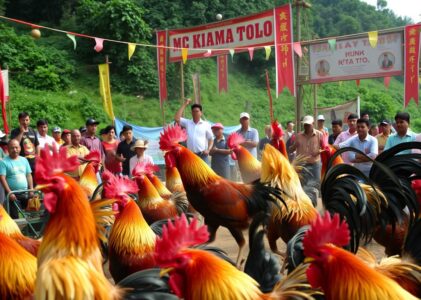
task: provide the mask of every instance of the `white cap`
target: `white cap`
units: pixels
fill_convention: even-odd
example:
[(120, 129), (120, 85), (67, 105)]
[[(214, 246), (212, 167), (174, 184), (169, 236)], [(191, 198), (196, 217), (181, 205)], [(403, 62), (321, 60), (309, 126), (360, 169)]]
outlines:
[(325, 118), (324, 115), (318, 115), (317, 120), (323, 120), (324, 122)]
[(0, 138), (2, 138), (7, 135), (2, 131), (0, 129)]
[(240, 115), (240, 119), (245, 118), (250, 119), (250, 117), (249, 113), (245, 112), (242, 112)]
[(312, 116), (308, 115), (309, 116), (305, 116), (302, 121), (303, 124), (308, 124), (312, 125), (314, 122), (314, 118)]

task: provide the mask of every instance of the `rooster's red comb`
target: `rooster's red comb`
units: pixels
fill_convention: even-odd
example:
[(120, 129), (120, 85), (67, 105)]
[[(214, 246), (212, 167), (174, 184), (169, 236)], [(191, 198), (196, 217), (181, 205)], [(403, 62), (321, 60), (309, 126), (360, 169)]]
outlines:
[(229, 135), (227, 140), (227, 144), (230, 149), (234, 149), (235, 148), (239, 145), (241, 144), (245, 141), (244, 137), (240, 134), (236, 132), (233, 132), (233, 133)]
[(187, 134), (185, 130), (181, 128), (177, 123), (176, 125), (172, 126), (168, 126), (160, 135), (160, 142), (159, 140), (160, 149), (164, 151), (170, 151), (174, 149), (174, 147), (178, 147), (178, 143), (183, 142), (187, 140)]
[(101, 155), (99, 151), (97, 150), (92, 150), (91, 152), (84, 157), (84, 161), (85, 160), (93, 162), (97, 162), (97, 163), (101, 162)]
[(142, 175), (146, 175), (147, 173), (147, 164), (149, 163), (142, 161), (144, 162), (138, 162), (134, 168), (132, 172), (132, 176), (136, 177)]
[(344, 221), (340, 221), (340, 215), (335, 213), (332, 219), (329, 212), (327, 211), (323, 217), (318, 215), (316, 220), (314, 220), (310, 228), (306, 233), (303, 240), (304, 249), (304, 253), (307, 257), (313, 251), (326, 244), (330, 243), (340, 247), (344, 246), (349, 244), (350, 238), (350, 233), (348, 228), (348, 224)]
[(36, 158), (35, 177), (36, 182), (40, 183), (44, 183), (50, 180), (54, 175), (73, 171), (79, 166), (79, 162), (77, 156), (67, 156), (67, 150), (65, 147), (61, 147), (58, 151), (57, 149), (54, 143), (52, 151), (47, 144), (45, 148), (41, 149), (40, 155)]
[(169, 220), (167, 224), (163, 226), (162, 234), (161, 238), (157, 238), (155, 249), (155, 255), (157, 262), (161, 261), (163, 262), (172, 260), (179, 251), (188, 247), (204, 243), (208, 241), (209, 237), (209, 233), (206, 225), (200, 226), (197, 218), (193, 219), (189, 225), (186, 217), (183, 213), (180, 217), (175, 218), (174, 223)]
[(125, 198), (129, 194), (136, 194), (138, 191), (138, 187), (136, 183), (132, 180), (127, 177), (123, 176), (116, 176), (107, 170), (103, 172), (102, 177), (104, 184), (103, 196), (107, 199), (116, 199)]
[(283, 131), (280, 125), (277, 120), (276, 120), (271, 123), (272, 133), (272, 138), (277, 140), (283, 137)]
[(145, 167), (146, 174), (149, 175), (153, 175), (154, 173), (159, 171), (160, 170), (159, 166), (156, 165), (152, 163), (148, 162)]

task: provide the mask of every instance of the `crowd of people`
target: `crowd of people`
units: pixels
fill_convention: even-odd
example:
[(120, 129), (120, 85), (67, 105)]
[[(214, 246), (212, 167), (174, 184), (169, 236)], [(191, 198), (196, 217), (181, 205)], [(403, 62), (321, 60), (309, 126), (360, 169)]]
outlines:
[[(0, 131), (0, 190), (0, 204), (4, 201), (5, 195), (9, 195), (9, 201), (16, 201), (22, 207), (26, 207), (27, 201), (33, 193), (12, 193), (21, 190), (32, 190), (34, 186), (32, 175), (35, 171), (35, 157), (43, 147), (57, 148), (65, 147), (68, 155), (76, 155), (81, 163), (78, 169), (68, 174), (78, 181), (86, 165), (84, 157), (94, 150), (99, 151), (103, 167), (112, 173), (130, 176), (137, 163), (142, 162), (154, 163), (152, 157), (144, 152), (148, 149), (148, 141), (134, 138), (131, 125), (125, 125), (118, 136), (114, 125), (108, 125), (97, 133), (99, 122), (92, 118), (87, 119), (85, 125), (77, 129), (68, 130), (55, 126), (52, 130), (52, 136), (48, 135), (49, 125), (47, 120), (41, 119), (36, 122), (36, 129), (30, 128), (30, 115), (23, 111), (18, 115), (19, 127), (11, 131), (10, 138)], [(303, 132), (294, 132), (294, 121), (286, 122), (283, 137), (291, 163), (297, 156), (305, 158), (305, 169), (313, 181), (320, 182), (321, 172), (321, 159), (320, 154), (325, 148), (327, 142), (336, 149), (351, 147), (362, 151), (365, 155), (353, 152), (346, 152), (341, 155), (344, 163), (354, 165), (367, 176), (372, 164), (369, 158), (375, 159), (378, 154), (400, 143), (412, 141), (421, 141), (421, 137), (410, 130), (410, 115), (405, 112), (398, 112), (395, 117), (395, 123), (385, 119), (378, 124), (370, 124), (369, 114), (358, 115), (349, 113), (345, 127), (341, 120), (332, 120), (330, 131), (325, 125), (324, 115), (318, 115), (316, 127), (313, 116), (305, 116), (302, 120)], [(202, 119), (202, 107), (199, 103), (191, 105), (191, 119), (181, 117), (192, 101), (188, 98), (175, 114), (174, 121), (187, 130), (186, 147), (208, 163), (217, 174), (226, 178), (237, 178), (232, 172), (230, 157), (233, 151), (228, 147), (223, 125), (219, 123), (211, 124)], [(244, 137), (243, 145), (255, 158), (259, 159), (266, 143), (270, 143), (272, 131), (270, 124), (264, 127), (265, 136), (259, 140), (259, 132), (251, 126), (249, 112), (242, 112), (239, 117), (240, 129), (236, 132)], [(11, 205), (11, 217), (18, 218), (18, 211)]]

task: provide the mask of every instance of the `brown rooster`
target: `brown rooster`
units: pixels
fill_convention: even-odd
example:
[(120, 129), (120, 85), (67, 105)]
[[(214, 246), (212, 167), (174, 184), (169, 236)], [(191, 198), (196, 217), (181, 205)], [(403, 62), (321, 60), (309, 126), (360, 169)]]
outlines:
[(172, 192), (185, 192), (185, 190), (179, 172), (176, 167), (168, 167), (169, 163), (167, 163), (168, 157), (167, 153), (163, 156), (165, 157), (166, 165), (166, 187)]
[(239, 252), (237, 258), (237, 265), (241, 257), (241, 252), (245, 244), (242, 230), (247, 229), (251, 219), (258, 211), (268, 211), (270, 208), (270, 202), (276, 201), (275, 198), (279, 198), (280, 191), (278, 189), (269, 187), (259, 182), (252, 184), (246, 184), (234, 183), (219, 176), (204, 162), (197, 156), (179, 143), (185, 141), (187, 137), (186, 132), (178, 125), (166, 128), (161, 134), (160, 145), (161, 150), (168, 151), (167, 156), (168, 168), (176, 167), (179, 170), (188, 199), (194, 208), (202, 215), (210, 233), (210, 242), (214, 240), (216, 232), (219, 226), (227, 227), (239, 246)]
[(91, 198), (95, 190), (98, 186), (98, 180), (96, 176), (101, 165), (101, 153), (97, 150), (93, 150), (87, 155), (82, 160), (88, 162), (83, 172), (80, 177), (79, 182), (82, 188), (86, 193), (89, 198)]
[[(35, 293), (35, 298), (40, 300), (49, 299), (120, 299), (121, 291), (110, 283), (104, 275), (102, 267), (102, 258), (99, 246), (98, 232), (94, 214), (91, 208), (86, 194), (75, 180), (63, 173), (73, 171), (79, 164), (76, 156), (66, 158), (66, 148), (61, 148), (58, 152), (54, 150), (52, 154), (47, 148), (42, 150), (36, 161), (36, 170), (35, 177), (38, 184), (37, 189), (44, 191), (44, 204), (50, 215), (38, 253), (38, 268)], [(104, 201), (104, 205), (112, 203), (112, 201)]]

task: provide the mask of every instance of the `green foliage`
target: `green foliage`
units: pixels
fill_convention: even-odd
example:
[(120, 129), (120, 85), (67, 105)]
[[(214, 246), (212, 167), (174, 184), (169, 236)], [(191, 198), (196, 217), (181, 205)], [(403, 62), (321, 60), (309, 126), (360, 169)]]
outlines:
[(90, 100), (87, 96), (83, 96), (79, 102), (79, 108), (81, 108), (81, 112), (82, 116), (85, 120), (89, 118), (93, 118), (98, 121), (102, 123), (106, 122), (108, 118), (107, 117), (104, 111), (101, 106), (95, 105), (91, 98)]

